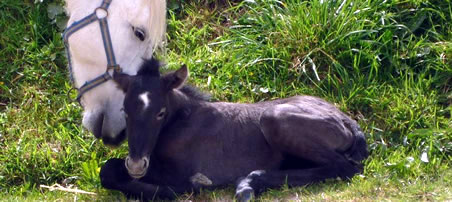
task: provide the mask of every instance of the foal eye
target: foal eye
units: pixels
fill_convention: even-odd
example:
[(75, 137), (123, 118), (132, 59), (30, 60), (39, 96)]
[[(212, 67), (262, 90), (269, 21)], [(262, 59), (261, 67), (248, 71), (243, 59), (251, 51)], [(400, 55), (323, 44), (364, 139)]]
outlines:
[(134, 34), (140, 41), (144, 41), (146, 37), (146, 35), (144, 31), (145, 30), (139, 29), (141, 28), (132, 27), (132, 29), (134, 33)]
[(162, 108), (161, 110), (157, 115), (156, 119), (159, 120), (163, 119), (165, 115), (166, 109), (167, 108)]

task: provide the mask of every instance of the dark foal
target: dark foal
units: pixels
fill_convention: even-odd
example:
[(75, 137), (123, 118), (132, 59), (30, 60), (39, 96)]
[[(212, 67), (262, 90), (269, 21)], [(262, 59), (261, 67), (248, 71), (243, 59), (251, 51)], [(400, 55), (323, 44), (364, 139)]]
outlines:
[(129, 156), (125, 159), (110, 159), (102, 168), (100, 175), (102, 184), (105, 188), (118, 190), (129, 196), (151, 199), (156, 197), (173, 199), (177, 194), (224, 186), (237, 183), (236, 196), (238, 201), (249, 201), (253, 195), (271, 188), (277, 188), (286, 183), (290, 186), (301, 186), (336, 177), (347, 179), (360, 172), (362, 168), (361, 161), (368, 156), (366, 141), (356, 122), (327, 102), (319, 98), (308, 96), (300, 96), (252, 104), (244, 104), (220, 102), (208, 102), (200, 93), (184, 85), (189, 73), (185, 66), (174, 72), (161, 76), (159, 72), (159, 63), (155, 59), (146, 62), (136, 76), (116, 74), (114, 79), (125, 93), (124, 111), (127, 115), (127, 131), (129, 150)]

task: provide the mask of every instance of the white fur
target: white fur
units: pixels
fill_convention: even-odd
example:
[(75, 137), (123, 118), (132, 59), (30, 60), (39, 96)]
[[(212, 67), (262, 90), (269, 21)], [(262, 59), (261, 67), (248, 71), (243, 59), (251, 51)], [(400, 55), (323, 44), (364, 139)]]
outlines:
[(142, 101), (144, 105), (143, 110), (146, 110), (148, 108), (151, 101), (149, 97), (149, 92), (145, 92), (139, 95), (139, 100), (141, 100)]
[[(155, 49), (163, 43), (166, 25), (166, 0), (113, 0), (108, 11), (108, 22), (114, 50), (117, 63), (121, 66), (123, 72), (131, 75), (135, 75), (143, 61), (142, 58), (150, 58)], [(84, 110), (82, 123), (88, 130), (93, 131), (96, 118), (103, 114), (104, 118), (102, 130), (102, 135), (107, 135), (114, 138), (117, 135), (125, 128), (125, 120), (123, 112), (121, 110), (124, 98), (124, 94), (115, 85), (112, 81), (108, 81), (84, 94), (81, 100)], [(72, 60), (73, 73), (75, 81), (75, 87), (79, 87), (88, 81), (100, 75), (105, 72), (107, 63), (98, 22), (95, 22), (83, 28), (76, 32), (69, 38), (70, 52)], [(73, 23), (92, 13), (101, 4), (102, 0), (66, 0), (66, 9), (69, 16), (68, 26)], [(138, 28), (145, 30), (146, 36), (145, 41), (140, 41), (133, 33), (132, 26)]]
[(212, 185), (212, 181), (206, 176), (201, 173), (197, 173), (191, 177), (190, 178), (191, 183), (194, 185), (201, 185), (208, 186)]

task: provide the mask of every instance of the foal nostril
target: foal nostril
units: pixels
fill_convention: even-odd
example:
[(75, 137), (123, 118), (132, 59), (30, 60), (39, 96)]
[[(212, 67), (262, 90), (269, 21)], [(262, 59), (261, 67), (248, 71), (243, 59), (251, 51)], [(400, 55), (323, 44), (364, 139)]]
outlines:
[(148, 160), (145, 156), (142, 160), (143, 160), (143, 169), (147, 169), (147, 168), (149, 164)]
[(130, 170), (129, 166), (129, 162), (130, 158), (127, 156), (125, 160), (125, 166), (127, 170)]

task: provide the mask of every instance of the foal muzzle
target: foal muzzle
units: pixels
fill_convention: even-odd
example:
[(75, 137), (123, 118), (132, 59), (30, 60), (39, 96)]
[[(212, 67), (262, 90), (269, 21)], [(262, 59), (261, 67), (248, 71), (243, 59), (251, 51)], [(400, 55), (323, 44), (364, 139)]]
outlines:
[(136, 179), (138, 179), (142, 177), (146, 174), (149, 164), (149, 159), (146, 157), (136, 160), (133, 159), (128, 156), (125, 160), (125, 166), (127, 169), (130, 176)]

